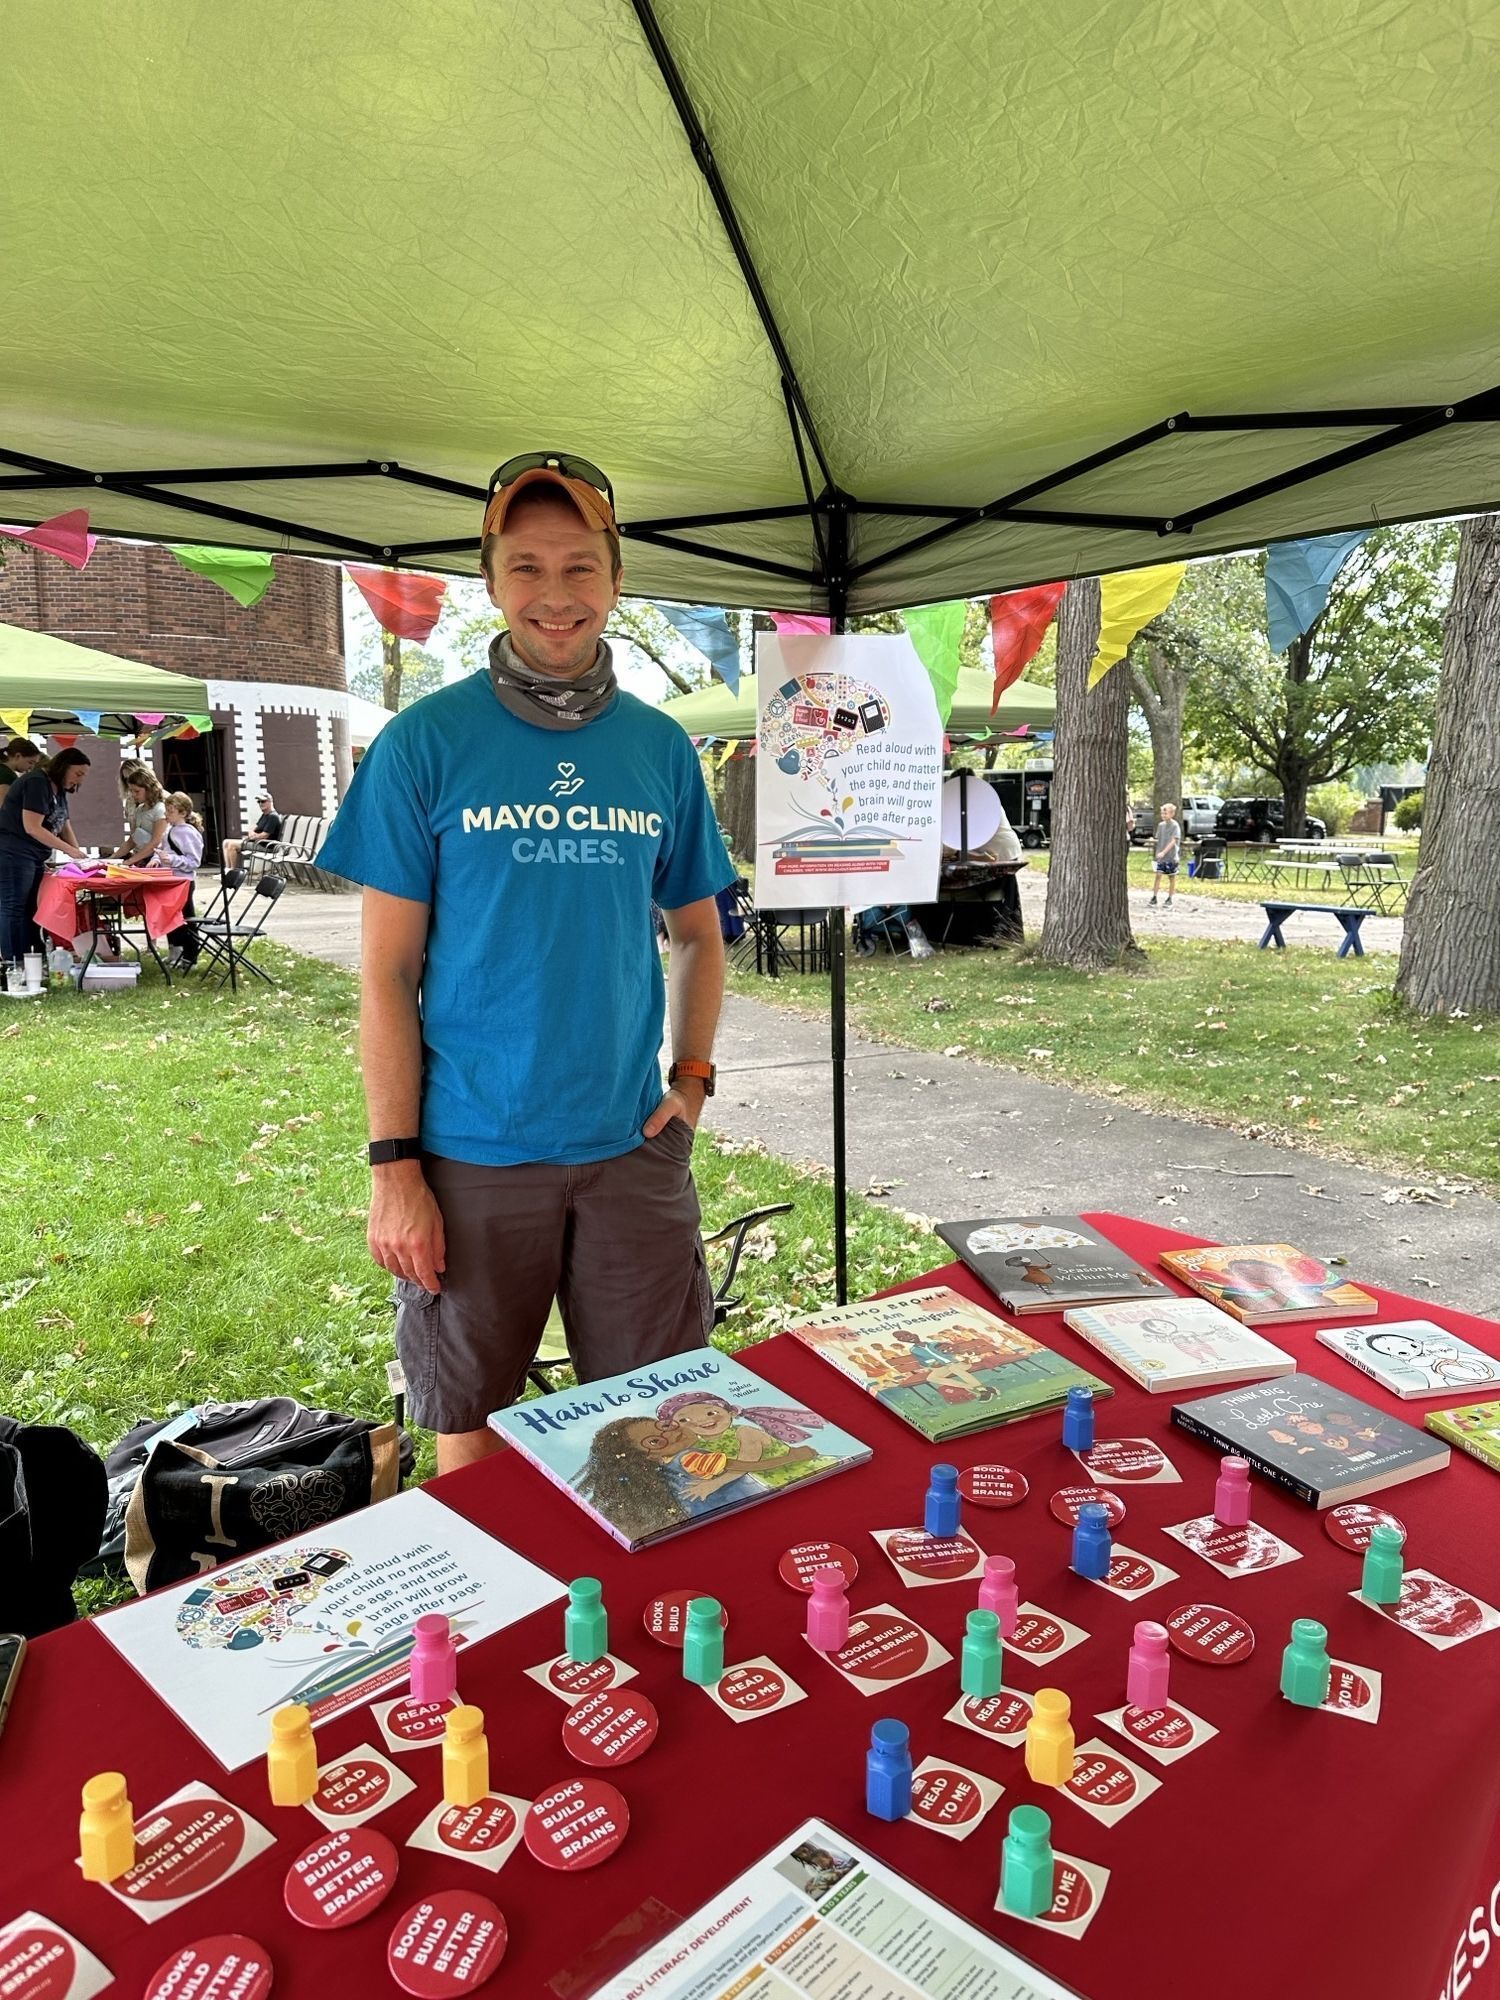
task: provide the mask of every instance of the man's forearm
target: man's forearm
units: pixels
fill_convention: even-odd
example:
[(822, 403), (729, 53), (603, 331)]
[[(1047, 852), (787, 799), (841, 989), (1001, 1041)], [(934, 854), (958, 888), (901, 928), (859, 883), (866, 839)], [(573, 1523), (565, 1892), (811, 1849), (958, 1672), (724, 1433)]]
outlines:
[(399, 972), (367, 966), (363, 977), (361, 1011), (361, 1062), (371, 1138), (413, 1137), (419, 1133), (422, 1068), (422, 1039), (417, 985)]
[(711, 1055), (724, 989), (724, 952), (722, 938), (673, 944), (671, 954), (669, 993), (672, 1048), (674, 1059), (708, 1059)]

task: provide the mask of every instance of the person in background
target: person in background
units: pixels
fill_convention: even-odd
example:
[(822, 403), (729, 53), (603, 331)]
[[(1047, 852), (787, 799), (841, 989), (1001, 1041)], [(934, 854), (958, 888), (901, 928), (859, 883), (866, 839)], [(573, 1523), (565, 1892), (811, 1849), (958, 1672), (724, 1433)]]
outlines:
[(26, 737), (16, 737), (9, 742), (0, 758), (0, 789), (7, 789), (19, 778), (34, 770), (41, 758), (42, 752), (38, 745)]
[[(175, 875), (184, 876), (191, 882), (202, 862), (204, 843), (204, 825), (188, 794), (177, 791), (165, 796), (166, 831), (160, 852), (162, 860)], [(171, 968), (193, 969), (199, 956), (199, 939), (195, 924), (193, 896), (191, 890), (183, 911), (184, 922), (168, 934)]]
[(283, 817), (274, 810), (271, 794), (258, 794), (256, 802), (261, 811), (252, 831), (239, 840), (229, 839), (224, 841), (224, 864), (227, 870), (238, 867), (244, 847), (277, 842), (282, 838)]
[(51, 851), (82, 861), (85, 853), (75, 840), (69, 815), (69, 799), (82, 783), (91, 761), (83, 752), (71, 748), (58, 753), (48, 764), (16, 779), (0, 797), (0, 960), (9, 963), (42, 946), (34, 919), (46, 861)]
[(1154, 865), (1155, 869), (1150, 905), (1156, 905), (1161, 882), (1166, 881), (1166, 906), (1171, 908), (1180, 858), (1181, 828), (1176, 819), (1177, 805), (1168, 801), (1161, 808), (1162, 817), (1155, 830), (1154, 845)]
[(148, 866), (157, 864), (167, 825), (164, 791), (154, 772), (142, 762), (128, 762), (121, 767), (120, 780), (129, 832), (114, 854), (131, 865)]

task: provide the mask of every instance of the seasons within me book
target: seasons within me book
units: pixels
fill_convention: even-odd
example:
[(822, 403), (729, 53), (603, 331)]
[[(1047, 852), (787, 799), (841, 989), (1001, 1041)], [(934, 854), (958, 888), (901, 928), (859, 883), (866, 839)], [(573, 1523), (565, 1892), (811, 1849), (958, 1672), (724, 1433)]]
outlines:
[(1296, 1375), (1172, 1407), (1172, 1422), (1225, 1453), (1245, 1457), (1256, 1470), (1317, 1509), (1360, 1498), (1448, 1466), (1451, 1454), (1446, 1444), (1305, 1374)]
[(1066, 1312), (1064, 1322), (1137, 1383), (1155, 1394), (1224, 1383), (1266, 1379), (1294, 1372), (1295, 1359), (1201, 1298), (1174, 1298), (1158, 1300), (1129, 1300)]
[(1089, 1387), (1098, 1397), (1113, 1393), (1107, 1383), (947, 1287), (933, 1287), (830, 1310), (789, 1327), (789, 1332), (931, 1442), (938, 1442), (1062, 1406), (1071, 1386)]
[(1356, 1285), (1337, 1275), (1328, 1263), (1286, 1244), (1253, 1244), (1161, 1252), (1160, 1261), (1165, 1268), (1210, 1301), (1246, 1324), (1255, 1325), (1312, 1316), (1370, 1314), (1378, 1309), (1378, 1301)]
[(628, 1372), (536, 1398), (492, 1413), (488, 1423), (630, 1551), (861, 1463), (870, 1456), (869, 1447), (769, 1385), (739, 1358), (704, 1346)]
[(1167, 1298), (1175, 1296), (1164, 1282), (1074, 1215), (945, 1222), (936, 1231), (1007, 1309), (1020, 1315), (1144, 1296)]

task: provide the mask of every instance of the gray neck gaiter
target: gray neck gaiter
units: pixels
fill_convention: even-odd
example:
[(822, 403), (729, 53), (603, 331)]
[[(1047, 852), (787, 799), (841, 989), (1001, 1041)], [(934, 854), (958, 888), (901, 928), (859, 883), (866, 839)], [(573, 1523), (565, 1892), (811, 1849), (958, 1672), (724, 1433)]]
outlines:
[(551, 730), (566, 731), (581, 727), (601, 714), (618, 691), (610, 646), (601, 640), (595, 661), (578, 677), (566, 681), (538, 672), (521, 659), (505, 631), (493, 639), (489, 653), (489, 673), (495, 696), (508, 711), (525, 721)]

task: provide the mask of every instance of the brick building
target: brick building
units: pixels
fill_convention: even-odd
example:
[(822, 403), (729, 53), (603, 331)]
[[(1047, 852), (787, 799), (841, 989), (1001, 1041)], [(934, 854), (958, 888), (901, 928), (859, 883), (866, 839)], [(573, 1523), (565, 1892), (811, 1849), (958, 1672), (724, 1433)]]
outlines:
[[(217, 728), (208, 739), (156, 743), (150, 754), (163, 783), (205, 800), (207, 755), (217, 757), (227, 836), (254, 824), (256, 792), (269, 789), (280, 812), (332, 816), (352, 774), (349, 702), (343, 652), (341, 573), (338, 566), (280, 554), (274, 558), (275, 581), (257, 606), (245, 609), (214, 583), (189, 572), (164, 548), (101, 539), (86, 568), (76, 572), (51, 557), (11, 543), (0, 571), (0, 620), (205, 680)], [(88, 845), (114, 844), (122, 832), (118, 784), (99, 781), (115, 773), (119, 747), (84, 737), (78, 743), (95, 762), (93, 781), (80, 791), (73, 825)]]

